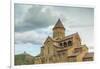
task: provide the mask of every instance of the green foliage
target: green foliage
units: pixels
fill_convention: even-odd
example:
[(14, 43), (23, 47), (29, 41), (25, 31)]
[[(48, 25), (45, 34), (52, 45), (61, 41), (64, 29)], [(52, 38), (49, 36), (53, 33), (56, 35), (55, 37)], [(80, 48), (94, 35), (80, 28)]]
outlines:
[[(34, 64), (34, 57), (29, 55), (21, 54), (17, 55), (15, 55), (15, 60), (14, 58), (15, 64), (16, 65), (25, 65)], [(26, 56), (31, 57), (31, 59), (26, 58)]]

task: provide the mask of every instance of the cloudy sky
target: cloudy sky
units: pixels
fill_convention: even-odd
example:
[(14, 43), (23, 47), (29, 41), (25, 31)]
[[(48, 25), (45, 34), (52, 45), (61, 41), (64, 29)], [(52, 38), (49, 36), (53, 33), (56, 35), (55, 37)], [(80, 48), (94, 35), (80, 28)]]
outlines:
[(43, 44), (43, 43), (48, 36), (49, 34), (52, 38), (52, 29), (55, 24), (59, 18), (60, 18), (66, 29), (66, 35), (68, 35), (72, 34), (76, 32), (78, 32), (82, 40), (82, 44), (86, 44), (89, 48), (90, 50), (88, 51), (93, 51), (94, 45), (94, 40), (93, 42), (94, 38), (93, 39), (94, 35), (94, 9), (92, 8), (75, 7), (64, 6), (60, 7), (62, 6), (48, 6), (40, 5), (24, 4), (15, 4), (14, 7), (14, 13), (15, 29), (15, 54), (19, 54), (24, 52), (25, 51), (30, 54), (34, 56), (40, 53), (40, 48)]

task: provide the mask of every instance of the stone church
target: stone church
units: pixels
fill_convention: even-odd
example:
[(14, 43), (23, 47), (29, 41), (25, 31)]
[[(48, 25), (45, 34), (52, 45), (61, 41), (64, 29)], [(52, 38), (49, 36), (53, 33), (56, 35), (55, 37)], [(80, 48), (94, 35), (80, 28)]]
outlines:
[(52, 30), (53, 30), (53, 35), (52, 37), (48, 36), (43, 45), (41, 48), (41, 50), (40, 54), (35, 57), (35, 59), (34, 63), (37, 64), (53, 63), (57, 63), (68, 62), (74, 62), (89, 61), (93, 61), (93, 57), (94, 53), (92, 52), (88, 52), (88, 47), (86, 45), (82, 45), (81, 43), (81, 39), (78, 33), (74, 33), (70, 35), (65, 36), (65, 28), (60, 19), (58, 19), (57, 23), (55, 25)]

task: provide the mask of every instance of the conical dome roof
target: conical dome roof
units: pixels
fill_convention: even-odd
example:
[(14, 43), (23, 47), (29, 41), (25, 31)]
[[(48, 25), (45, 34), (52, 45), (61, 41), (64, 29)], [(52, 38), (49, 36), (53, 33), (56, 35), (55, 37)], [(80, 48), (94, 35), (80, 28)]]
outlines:
[(53, 29), (58, 28), (64, 28), (65, 29), (60, 19), (59, 18)]

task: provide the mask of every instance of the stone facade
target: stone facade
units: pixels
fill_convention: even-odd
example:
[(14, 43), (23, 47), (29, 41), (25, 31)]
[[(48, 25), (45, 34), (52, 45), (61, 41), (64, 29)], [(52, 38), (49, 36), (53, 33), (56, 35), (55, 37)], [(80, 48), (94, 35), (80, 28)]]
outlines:
[(90, 54), (88, 51), (88, 49), (86, 45), (82, 45), (81, 43), (81, 39), (78, 33), (70, 34), (72, 35), (65, 36), (65, 29), (60, 19), (59, 19), (55, 25), (53, 29), (53, 37), (48, 36), (45, 42), (44, 43), (44, 44), (41, 48), (41, 52), (37, 57), (36, 55), (34, 63), (37, 64), (53, 63), (69, 62), (73, 62), (88, 61), (92, 61), (93, 59), (93, 54), (92, 52), (90, 56), (89, 54)]

